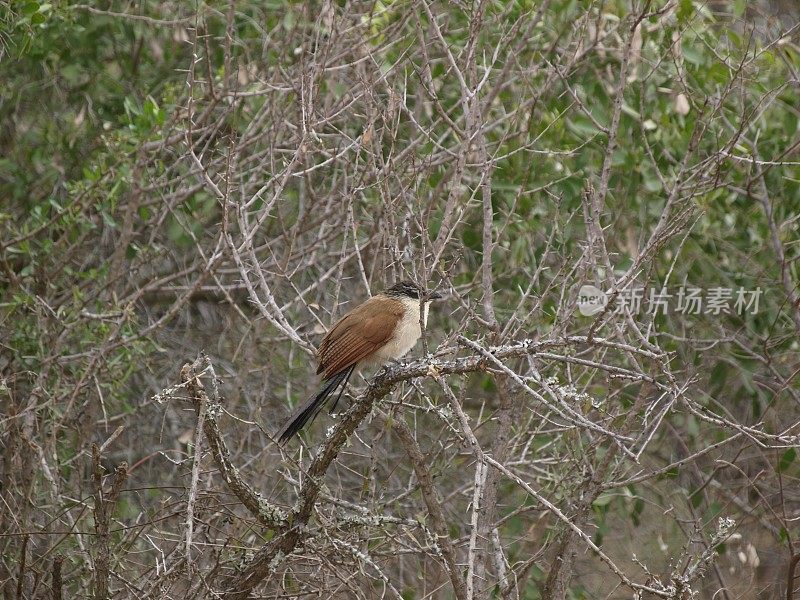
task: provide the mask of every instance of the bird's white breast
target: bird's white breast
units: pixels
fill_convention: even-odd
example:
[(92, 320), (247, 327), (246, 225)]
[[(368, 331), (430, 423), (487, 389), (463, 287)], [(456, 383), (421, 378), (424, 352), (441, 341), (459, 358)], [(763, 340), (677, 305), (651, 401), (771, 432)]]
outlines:
[[(419, 300), (408, 298), (401, 298), (405, 308), (404, 316), (398, 321), (393, 335), (384, 346), (375, 352), (375, 364), (384, 364), (391, 360), (401, 358), (414, 346), (421, 336), (420, 317), (420, 304)], [(427, 328), (428, 302), (423, 304), (423, 321)]]

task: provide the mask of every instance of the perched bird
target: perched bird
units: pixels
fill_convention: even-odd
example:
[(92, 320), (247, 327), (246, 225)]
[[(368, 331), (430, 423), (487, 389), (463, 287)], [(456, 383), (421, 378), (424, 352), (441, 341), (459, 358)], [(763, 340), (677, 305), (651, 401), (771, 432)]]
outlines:
[(404, 355), (414, 346), (421, 335), (420, 321), (427, 326), (429, 300), (443, 297), (435, 292), (427, 292), (411, 281), (401, 281), (383, 292), (374, 296), (345, 314), (324, 337), (317, 353), (318, 364), (317, 373), (323, 375), (322, 386), (315, 394), (296, 407), (283, 426), (275, 436), (281, 444), (285, 443), (319, 412), (329, 397), (341, 386), (337, 402), (354, 370), (366, 366), (381, 366)]

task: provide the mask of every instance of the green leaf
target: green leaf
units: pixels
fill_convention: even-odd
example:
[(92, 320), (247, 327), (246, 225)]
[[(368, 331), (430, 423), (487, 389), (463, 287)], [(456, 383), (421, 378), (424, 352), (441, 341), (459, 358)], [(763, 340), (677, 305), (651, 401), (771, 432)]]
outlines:
[(705, 62), (705, 57), (700, 49), (692, 45), (685, 43), (682, 47), (683, 55), (686, 61), (696, 66), (702, 66)]
[(662, 190), (662, 185), (660, 180), (653, 174), (647, 173), (643, 174), (645, 189), (651, 192), (658, 192)]
[(694, 8), (692, 0), (680, 0), (677, 15), (679, 22), (684, 23), (692, 16), (694, 12)]
[(105, 224), (112, 229), (116, 229), (118, 226), (116, 222), (112, 216), (108, 213), (102, 210), (101, 216)]
[(790, 448), (784, 452), (779, 460), (778, 467), (777, 469), (779, 473), (785, 472), (791, 465), (794, 461), (796, 457), (796, 452), (795, 448)]
[(465, 228), (462, 234), (462, 241), (466, 247), (476, 251), (480, 249), (482, 244), (482, 238), (475, 229), (469, 228)]
[(292, 30), (295, 24), (295, 16), (292, 10), (287, 10), (284, 16), (283, 23), (283, 27), (288, 31)]
[(574, 133), (580, 137), (583, 138), (594, 136), (600, 132), (588, 117), (578, 116), (567, 121), (567, 127)]
[(598, 508), (606, 506), (612, 502), (616, 496), (616, 494), (612, 494), (602, 494), (593, 502), (593, 506)]

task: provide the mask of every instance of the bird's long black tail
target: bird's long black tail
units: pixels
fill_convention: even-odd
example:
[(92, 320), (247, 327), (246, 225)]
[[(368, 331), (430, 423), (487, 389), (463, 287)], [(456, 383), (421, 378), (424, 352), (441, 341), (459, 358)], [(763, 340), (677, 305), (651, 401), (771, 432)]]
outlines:
[[(309, 421), (313, 419), (322, 408), (329, 397), (341, 385), (343, 390), (339, 392), (340, 397), (355, 366), (351, 366), (324, 381), (321, 389), (301, 404), (296, 407), (283, 426), (275, 435), (280, 444), (284, 444), (302, 429)], [(338, 396), (335, 403), (338, 403)]]

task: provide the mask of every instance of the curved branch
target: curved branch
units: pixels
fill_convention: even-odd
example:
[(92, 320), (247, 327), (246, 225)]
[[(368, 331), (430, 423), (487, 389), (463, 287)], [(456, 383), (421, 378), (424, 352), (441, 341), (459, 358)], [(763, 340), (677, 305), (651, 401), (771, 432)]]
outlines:
[[(413, 361), (386, 366), (377, 373), (363, 395), (357, 398), (335, 426), (311, 464), (295, 505), (282, 523), (275, 523), (276, 535), (259, 550), (240, 573), (230, 581), (224, 593), (225, 600), (245, 600), (256, 586), (274, 572), (278, 567), (307, 537), (306, 529), (321, 491), (325, 474), (350, 436), (371, 411), (374, 404), (389, 394), (397, 383), (417, 378), (485, 371), (489, 355), (495, 360), (536, 354), (547, 348), (586, 344), (584, 337), (571, 337), (566, 339), (545, 341), (526, 340), (507, 345), (484, 349), (473, 342), (469, 348), (475, 351), (475, 355), (447, 360), (437, 359), (431, 356)], [(206, 423), (208, 428), (205, 432), (213, 449), (215, 439), (221, 444), (218, 429), (209, 409)], [(223, 473), (245, 486), (234, 467), (227, 462)], [(593, 344), (617, 347), (614, 343), (595, 338)], [(187, 380), (191, 385), (195, 385), (196, 378)]]

